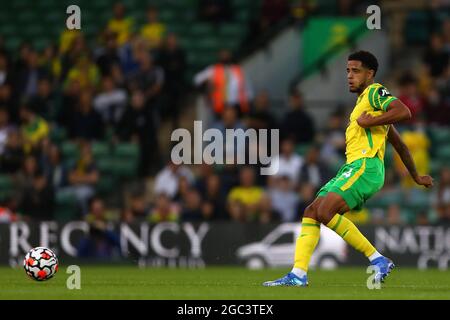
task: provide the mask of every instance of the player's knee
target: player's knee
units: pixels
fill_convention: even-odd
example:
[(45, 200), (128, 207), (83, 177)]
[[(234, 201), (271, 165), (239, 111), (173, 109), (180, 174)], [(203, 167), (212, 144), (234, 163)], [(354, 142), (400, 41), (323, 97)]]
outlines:
[(308, 205), (305, 210), (304, 213), (303, 217), (307, 218), (311, 218), (312, 219), (317, 220), (317, 205), (315, 203), (311, 203), (313, 204)]
[(336, 212), (335, 210), (332, 210), (327, 206), (323, 204), (317, 209), (317, 217), (318, 221), (326, 225), (334, 216)]

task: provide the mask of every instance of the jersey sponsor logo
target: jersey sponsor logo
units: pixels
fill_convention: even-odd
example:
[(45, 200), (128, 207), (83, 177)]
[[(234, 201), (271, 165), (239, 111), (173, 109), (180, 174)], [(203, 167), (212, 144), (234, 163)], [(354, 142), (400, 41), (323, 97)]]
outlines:
[(384, 97), (391, 96), (390, 92), (385, 88), (381, 87), (383, 88), (379, 88), (378, 90), (378, 94), (382, 97)]
[(350, 168), (349, 171), (346, 172), (342, 174), (343, 177), (348, 178), (350, 177), (353, 170), (353, 168)]

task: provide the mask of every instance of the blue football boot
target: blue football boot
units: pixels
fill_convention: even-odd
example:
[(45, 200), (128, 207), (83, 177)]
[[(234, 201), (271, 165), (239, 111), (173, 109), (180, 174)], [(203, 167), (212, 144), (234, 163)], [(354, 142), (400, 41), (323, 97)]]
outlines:
[(375, 266), (377, 268), (377, 272), (375, 275), (374, 279), (374, 283), (383, 283), (385, 279), (388, 275), (394, 268), (395, 266), (392, 260), (389, 259), (383, 256), (382, 256), (373, 260), (370, 264), (371, 266)]
[(294, 273), (290, 272), (285, 276), (279, 279), (272, 281), (267, 281), (263, 283), (263, 286), (294, 286), (303, 287), (308, 286), (308, 282), (307, 277), (306, 275), (302, 277), (301, 278), (294, 274)]

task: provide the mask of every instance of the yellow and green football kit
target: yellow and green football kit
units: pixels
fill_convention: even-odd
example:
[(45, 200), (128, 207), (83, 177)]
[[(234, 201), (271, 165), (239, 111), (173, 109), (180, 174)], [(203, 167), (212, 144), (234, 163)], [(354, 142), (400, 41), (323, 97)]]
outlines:
[[(391, 102), (396, 100), (387, 89), (376, 82), (368, 86), (358, 97), (356, 105), (350, 116), (350, 121), (346, 133), (346, 164), (341, 167), (336, 176), (321, 188), (317, 194), (319, 198), (330, 192), (335, 192), (342, 196), (350, 209), (360, 209), (365, 201), (378, 191), (384, 185), (384, 162), (385, 144), (389, 126), (385, 125), (364, 129), (358, 125), (357, 120), (362, 113), (366, 112), (374, 116), (378, 116), (384, 113)], [(320, 237), (320, 222), (306, 217), (302, 221), (302, 228), (296, 244), (294, 268), (307, 272), (310, 259)], [(337, 213), (326, 225), (343, 238), (347, 243), (370, 259), (377, 254), (376, 248), (372, 245), (349, 219)]]
[(345, 165), (341, 167), (336, 176), (320, 189), (316, 196), (324, 196), (329, 192), (333, 192), (337, 193), (343, 197), (350, 209), (360, 210), (365, 201), (380, 190), (384, 183), (384, 165), (385, 143), (389, 128), (389, 125), (384, 125), (372, 127), (364, 129), (358, 125), (357, 120), (364, 111), (375, 117), (384, 113), (391, 102), (397, 99), (391, 95), (387, 89), (380, 84), (375, 83), (368, 86), (359, 96), (355, 107), (350, 116), (350, 120), (349, 125), (346, 131), (346, 156), (347, 160)]

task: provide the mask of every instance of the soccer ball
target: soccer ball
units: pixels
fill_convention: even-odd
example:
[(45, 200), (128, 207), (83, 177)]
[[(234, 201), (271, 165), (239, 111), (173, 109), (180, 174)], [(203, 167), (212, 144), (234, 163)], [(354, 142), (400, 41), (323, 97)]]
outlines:
[(27, 275), (31, 278), (38, 281), (44, 281), (48, 280), (54, 276), (58, 269), (58, 260), (54, 252), (49, 249), (45, 247), (37, 247), (30, 250), (26, 255), (24, 259), (24, 268)]

